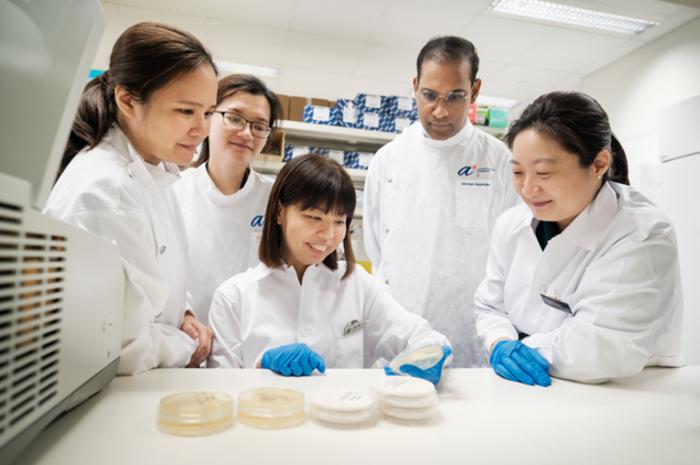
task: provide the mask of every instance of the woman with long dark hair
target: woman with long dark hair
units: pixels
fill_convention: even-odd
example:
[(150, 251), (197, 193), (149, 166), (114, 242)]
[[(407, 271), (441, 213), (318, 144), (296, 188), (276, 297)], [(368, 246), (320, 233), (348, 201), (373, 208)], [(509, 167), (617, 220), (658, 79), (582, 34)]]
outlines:
[(551, 376), (586, 382), (598, 382), (635, 375), (646, 366), (682, 366), (680, 327), (682, 308), (677, 248), (674, 230), (665, 215), (641, 193), (629, 186), (626, 155), (611, 129), (606, 113), (595, 99), (582, 93), (554, 92), (538, 97), (509, 128), (506, 140), (512, 151), (513, 184), (524, 203), (505, 212), (498, 220), (492, 237), (486, 277), (475, 294), (475, 317), (477, 330), (490, 354), (489, 361), (499, 376), (528, 384), (549, 385)]
[(207, 135), (216, 100), (216, 69), (210, 54), (195, 37), (179, 29), (156, 23), (139, 23), (127, 29), (114, 43), (108, 70), (88, 83), (84, 91), (63, 160), (62, 171), (46, 204), (45, 213), (94, 233), (116, 244), (123, 261), (126, 276), (125, 309), (122, 331), (122, 348), (119, 373), (130, 374), (161, 366), (169, 367), (198, 366), (208, 355), (211, 345), (211, 331), (185, 308), (186, 280), (186, 239), (171, 185), (179, 176), (179, 167), (191, 161), (197, 147)]

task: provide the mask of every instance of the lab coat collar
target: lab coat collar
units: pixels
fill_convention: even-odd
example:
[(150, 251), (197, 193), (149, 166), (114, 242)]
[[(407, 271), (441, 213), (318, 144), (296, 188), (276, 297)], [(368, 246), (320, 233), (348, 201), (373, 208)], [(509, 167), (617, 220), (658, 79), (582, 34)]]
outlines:
[(254, 190), (258, 180), (256, 172), (251, 168), (245, 183), (243, 187), (233, 194), (229, 195), (223, 194), (218, 188), (213, 181), (207, 170), (206, 163), (195, 168), (196, 181), (201, 188), (215, 204), (224, 206), (233, 204), (238, 202)]
[(104, 138), (105, 143), (111, 145), (116, 149), (117, 153), (125, 154), (130, 161), (129, 168), (134, 170), (138, 174), (144, 174), (148, 173), (153, 180), (160, 189), (165, 189), (179, 179), (179, 175), (180, 171), (178, 166), (169, 162), (161, 162), (157, 165), (152, 165), (144, 161), (143, 159), (133, 146), (126, 135), (116, 123)]
[(452, 137), (445, 140), (436, 140), (431, 138), (428, 134), (420, 121), (416, 123), (420, 130), (420, 134), (426, 145), (433, 148), (440, 148), (451, 147), (460, 143), (465, 140), (469, 139), (473, 135), (474, 128), (470, 121), (467, 119), (462, 129)]
[(562, 233), (563, 237), (581, 247), (588, 250), (593, 250), (603, 235), (603, 234), (619, 210), (617, 194), (607, 181), (602, 187), (594, 199), (572, 222)]
[[(602, 187), (594, 199), (571, 223), (568, 227), (553, 240), (559, 238), (564, 239), (586, 250), (593, 250), (602, 236), (604, 232), (619, 210), (618, 196), (616, 192), (607, 181)], [(533, 235), (539, 222), (531, 213), (520, 227), (526, 226), (531, 228)], [(524, 203), (522, 207), (529, 209)]]
[[(263, 263), (257, 265), (254, 270), (254, 277), (258, 280), (263, 279), (272, 274), (278, 273), (284, 275), (290, 274), (293, 275), (295, 280), (297, 279), (296, 271), (293, 266), (289, 265), (283, 261), (282, 266), (273, 268), (269, 267)], [(332, 274), (339, 273), (344, 274), (345, 270), (345, 261), (338, 261), (338, 269), (332, 270), (322, 263), (314, 265), (311, 265), (305, 270), (304, 277), (308, 277), (312, 274), (319, 273), (328, 273)]]

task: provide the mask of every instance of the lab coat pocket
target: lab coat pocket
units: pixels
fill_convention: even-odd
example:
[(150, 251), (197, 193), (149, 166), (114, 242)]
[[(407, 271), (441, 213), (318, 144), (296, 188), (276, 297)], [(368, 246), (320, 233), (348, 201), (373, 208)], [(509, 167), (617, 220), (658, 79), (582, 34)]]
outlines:
[(366, 320), (352, 320), (348, 321), (333, 321), (333, 328), (334, 348), (335, 356), (334, 368), (363, 368), (364, 327), (366, 324)]
[(459, 178), (455, 186), (454, 193), (455, 220), (458, 226), (467, 231), (486, 231), (488, 220), (493, 187), (491, 180), (484, 180), (464, 178)]

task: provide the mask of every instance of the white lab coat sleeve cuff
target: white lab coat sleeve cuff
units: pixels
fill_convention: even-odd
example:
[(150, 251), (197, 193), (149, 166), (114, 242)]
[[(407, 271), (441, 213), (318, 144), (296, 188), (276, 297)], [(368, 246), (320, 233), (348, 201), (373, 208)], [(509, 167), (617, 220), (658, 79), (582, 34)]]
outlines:
[(546, 359), (548, 363), (552, 364), (553, 359), (552, 350), (552, 342), (557, 331), (551, 331), (553, 332), (539, 333), (524, 338), (521, 342), (527, 346), (536, 350)]
[(508, 323), (507, 325), (503, 324), (488, 330), (482, 338), (484, 342), (484, 347), (488, 354), (496, 341), (505, 339), (510, 340), (518, 340), (518, 334), (514, 327)]
[(196, 342), (183, 332), (171, 325), (154, 322), (150, 322), (146, 330), (142, 331), (135, 339), (123, 346), (117, 374), (126, 375), (134, 375), (158, 367), (185, 367), (189, 361), (197, 346)]
[(245, 366), (242, 355), (242, 347), (240, 317), (238, 313), (240, 305), (235, 302), (240, 300), (236, 294), (231, 293), (226, 282), (214, 293), (209, 315), (209, 323), (214, 336), (211, 353), (207, 362), (207, 367), (241, 368)]

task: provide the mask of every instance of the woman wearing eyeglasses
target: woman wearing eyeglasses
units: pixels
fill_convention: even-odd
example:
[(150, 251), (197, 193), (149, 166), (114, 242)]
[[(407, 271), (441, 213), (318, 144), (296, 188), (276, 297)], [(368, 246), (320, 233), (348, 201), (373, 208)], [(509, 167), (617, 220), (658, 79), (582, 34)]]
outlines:
[(257, 250), (262, 228), (264, 213), (272, 182), (250, 168), (251, 162), (265, 147), (280, 112), (281, 106), (275, 94), (268, 89), (265, 84), (254, 76), (235, 74), (219, 80), (216, 110), (212, 120), (209, 136), (203, 143), (202, 150), (192, 169), (183, 172), (182, 179), (173, 186), (181, 206), (189, 243), (188, 288), (191, 307), (201, 321), (207, 322), (211, 298), (217, 286), (226, 279), (258, 263)]

